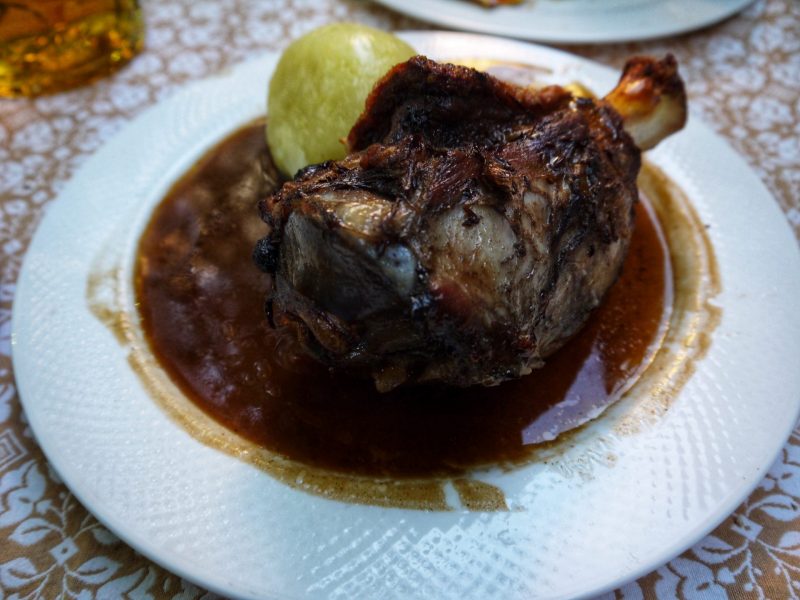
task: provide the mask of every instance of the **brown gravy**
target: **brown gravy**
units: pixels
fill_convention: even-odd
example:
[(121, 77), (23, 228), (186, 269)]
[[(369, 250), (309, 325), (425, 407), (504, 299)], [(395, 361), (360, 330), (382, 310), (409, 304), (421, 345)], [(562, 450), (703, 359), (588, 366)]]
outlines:
[(649, 363), (665, 332), (671, 309), (673, 289), (669, 252), (657, 220), (645, 201), (637, 207), (636, 228), (623, 274), (583, 330), (539, 370), (528, 377), (491, 388), (458, 389), (424, 386), (379, 395), (370, 381), (355, 380), (333, 372), (304, 357), (289, 338), (269, 328), (262, 308), (269, 280), (251, 262), (252, 249), (267, 227), (259, 220), (255, 202), (276, 186), (269, 161), (262, 122), (242, 128), (212, 149), (174, 186), (156, 210), (140, 242), (135, 275), (136, 296), (145, 335), (158, 361), (184, 393), (211, 417), (242, 436), (274, 452), (299, 462), (335, 471), (364, 475), (410, 477), (456, 474), (475, 466), (524, 461), (534, 447), (588, 421), (622, 394)]

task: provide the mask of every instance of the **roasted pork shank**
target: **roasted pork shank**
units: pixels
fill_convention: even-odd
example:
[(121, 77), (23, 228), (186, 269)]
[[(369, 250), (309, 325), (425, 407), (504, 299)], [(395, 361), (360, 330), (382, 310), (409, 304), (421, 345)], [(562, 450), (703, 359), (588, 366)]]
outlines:
[(618, 87), (602, 100), (575, 97), (557, 85), (538, 90), (512, 86), (478, 71), (416, 57), (394, 68), (372, 91), (366, 109), (347, 137), (350, 153), (344, 160), (307, 167), (259, 206), (271, 233), (256, 246), (255, 261), (273, 277), (266, 308), (275, 327), (290, 327), (309, 353), (327, 365), (371, 376), (380, 391), (408, 383), (435, 382), (458, 386), (491, 385), (530, 373), (580, 329), (619, 274), (631, 235), (641, 151), (685, 124), (685, 96), (673, 57), (659, 61), (639, 57), (628, 62)]

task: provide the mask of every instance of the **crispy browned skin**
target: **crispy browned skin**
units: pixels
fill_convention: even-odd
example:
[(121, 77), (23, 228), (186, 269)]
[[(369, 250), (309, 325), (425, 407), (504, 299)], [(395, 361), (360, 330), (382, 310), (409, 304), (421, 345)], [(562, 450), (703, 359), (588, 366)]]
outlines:
[(312, 355), (329, 365), (371, 375), (383, 391), (404, 383), (436, 381), (454, 385), (493, 384), (528, 373), (580, 328), (618, 275), (630, 239), (640, 153), (617, 112), (606, 102), (575, 98), (558, 86), (536, 92), (506, 84), (474, 70), (416, 57), (394, 68), (372, 92), (364, 113), (347, 138), (352, 153), (344, 160), (310, 167), (261, 204), (262, 216), (272, 229), (256, 250), (256, 261), (275, 278), (269, 304), (276, 327), (291, 327)]

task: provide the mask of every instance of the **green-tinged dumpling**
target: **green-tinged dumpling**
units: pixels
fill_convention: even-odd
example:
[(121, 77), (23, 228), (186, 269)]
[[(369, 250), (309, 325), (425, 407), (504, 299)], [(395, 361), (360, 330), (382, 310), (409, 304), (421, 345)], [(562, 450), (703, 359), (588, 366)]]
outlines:
[(365, 100), (375, 83), (393, 66), (408, 59), (416, 53), (410, 46), (390, 33), (354, 23), (338, 23), (321, 27), (294, 41), (284, 52), (277, 66), (269, 86), (267, 139), (273, 157), (278, 167), (287, 175), (294, 175), (301, 167), (333, 159), (342, 159), (345, 155), (345, 147), (342, 141), (364, 108)]

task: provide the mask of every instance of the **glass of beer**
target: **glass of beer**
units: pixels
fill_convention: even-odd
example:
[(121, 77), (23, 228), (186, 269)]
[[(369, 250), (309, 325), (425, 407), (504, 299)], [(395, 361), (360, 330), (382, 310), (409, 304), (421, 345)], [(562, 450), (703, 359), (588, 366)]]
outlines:
[(138, 0), (0, 0), (0, 97), (33, 96), (72, 88), (109, 74), (128, 62), (141, 49), (143, 40), (143, 22)]

